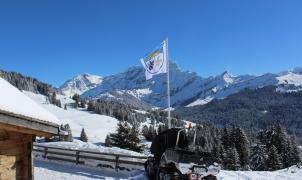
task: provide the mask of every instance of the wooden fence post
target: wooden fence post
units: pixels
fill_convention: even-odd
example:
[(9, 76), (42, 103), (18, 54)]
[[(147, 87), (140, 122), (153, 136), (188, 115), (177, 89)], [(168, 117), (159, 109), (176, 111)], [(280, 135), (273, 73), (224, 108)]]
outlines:
[(80, 151), (76, 151), (76, 163), (78, 166), (79, 162), (79, 157)]
[(47, 152), (48, 148), (46, 147), (44, 147), (44, 159), (47, 158)]
[(118, 172), (119, 164), (119, 156), (117, 154), (115, 161), (115, 168), (116, 172)]

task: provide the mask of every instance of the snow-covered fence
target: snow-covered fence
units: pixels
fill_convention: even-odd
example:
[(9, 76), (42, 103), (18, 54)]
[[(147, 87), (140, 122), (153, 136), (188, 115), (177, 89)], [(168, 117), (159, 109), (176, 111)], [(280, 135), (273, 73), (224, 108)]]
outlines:
[(136, 156), (120, 154), (108, 153), (98, 152), (94, 151), (80, 150), (70, 149), (58, 147), (53, 147), (35, 144), (33, 149), (35, 153), (35, 158), (41, 158), (50, 160), (61, 161), (77, 164), (83, 164), (96, 167), (109, 168), (115, 169), (116, 171), (121, 170), (128, 170), (128, 171), (136, 169), (142, 169), (147, 158), (146, 156)]

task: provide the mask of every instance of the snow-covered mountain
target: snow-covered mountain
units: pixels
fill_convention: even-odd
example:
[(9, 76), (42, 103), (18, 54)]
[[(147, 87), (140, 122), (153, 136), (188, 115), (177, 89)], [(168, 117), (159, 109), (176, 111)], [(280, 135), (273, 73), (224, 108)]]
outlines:
[(71, 96), (75, 94), (80, 94), (93, 88), (100, 84), (102, 81), (102, 77), (96, 75), (92, 75), (87, 73), (83, 74), (81, 74), (76, 76), (70, 80), (67, 81), (59, 88), (62, 93), (67, 96)]
[[(93, 98), (98, 98), (103, 97), (109, 93), (112, 95), (111, 91), (123, 90), (119, 92), (125, 93), (155, 106), (161, 107), (165, 107), (167, 102), (166, 95), (167, 92), (166, 87), (166, 75), (164, 74), (159, 75), (148, 81), (146, 81), (143, 68), (139, 66), (140, 67), (132, 67), (128, 69), (124, 72), (119, 74), (106, 77), (103, 78), (103, 82), (98, 86), (84, 93), (83, 92), (83, 96)], [(177, 65), (173, 61), (170, 66), (171, 81), (171, 102), (173, 106), (175, 106), (183, 104), (185, 100), (191, 99), (198, 95), (201, 85), (204, 80), (199, 76), (195, 73), (186, 71), (181, 71)]]
[[(271, 85), (276, 86), (276, 91), (285, 92), (298, 91), (302, 90), (302, 68), (298, 68), (288, 71), (284, 71), (276, 74), (270, 73), (256, 76), (254, 75), (243, 75), (235, 76), (226, 71), (219, 75), (212, 77), (204, 78), (198, 75), (197, 73), (188, 71), (182, 71), (175, 62), (171, 62), (170, 70), (171, 101), (172, 107), (202, 105), (207, 103), (214, 99), (221, 99), (238, 92), (246, 88), (260, 88)], [(66, 82), (61, 88), (65, 93), (71, 94), (75, 92), (82, 94), (82, 96), (94, 99), (100, 98), (121, 100), (131, 104), (129, 101), (137, 101), (135, 104), (139, 101), (158, 107), (167, 107), (166, 88), (166, 74), (157, 75), (152, 79), (147, 81), (145, 80), (144, 69), (140, 66), (136, 67), (132, 67), (121, 73), (101, 78), (98, 79), (98, 83), (94, 83), (93, 86), (87, 86), (82, 80), (81, 75), (71, 81)], [(75, 84), (81, 84), (78, 86)]]

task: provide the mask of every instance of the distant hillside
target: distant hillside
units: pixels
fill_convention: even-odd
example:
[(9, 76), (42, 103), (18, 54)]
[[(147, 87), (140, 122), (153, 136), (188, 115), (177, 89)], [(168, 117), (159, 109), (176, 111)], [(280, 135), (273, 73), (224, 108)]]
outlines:
[(174, 113), (180, 117), (187, 120), (192, 120), (196, 122), (209, 122), (216, 126), (221, 127), (232, 124), (237, 125), (249, 131), (256, 131), (267, 127), (278, 122), (284, 126), (290, 134), (296, 134), (302, 143), (302, 91), (298, 92), (284, 93), (276, 91), (276, 86), (268, 86), (263, 88), (259, 88), (254, 90), (246, 89), (238, 93), (231, 95), (225, 99), (215, 100), (205, 105), (178, 108)]
[(44, 83), (40, 81), (35, 78), (29, 77), (16, 72), (10, 72), (2, 70), (0, 70), (0, 77), (1, 77), (6, 80), (11, 84), (16, 87), (20, 90), (28, 91), (36, 93), (45, 95), (49, 95), (56, 91), (51, 85)]

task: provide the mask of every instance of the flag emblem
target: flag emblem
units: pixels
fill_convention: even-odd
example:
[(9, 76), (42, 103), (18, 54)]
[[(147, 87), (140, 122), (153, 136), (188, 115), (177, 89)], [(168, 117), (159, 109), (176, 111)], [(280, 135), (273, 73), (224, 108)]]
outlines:
[(154, 75), (155, 75), (163, 73), (167, 73), (167, 69), (166, 50), (166, 46), (164, 41), (161, 46), (151, 53), (144, 58), (141, 59), (141, 61), (145, 69), (145, 75), (147, 80), (151, 79), (153, 76)]

